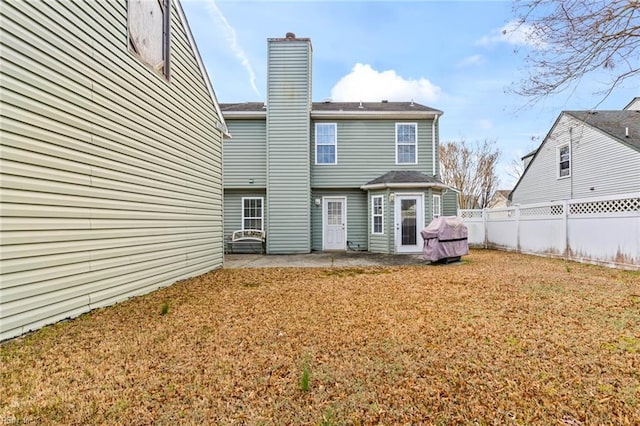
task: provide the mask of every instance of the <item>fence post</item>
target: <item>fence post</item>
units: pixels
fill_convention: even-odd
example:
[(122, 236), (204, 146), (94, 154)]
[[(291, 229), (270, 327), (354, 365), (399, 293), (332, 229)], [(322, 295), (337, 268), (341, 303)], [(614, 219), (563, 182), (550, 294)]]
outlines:
[(515, 209), (515, 214), (516, 236), (516, 252), (520, 253), (521, 251), (520, 234), (520, 206), (516, 204)]
[(570, 248), (569, 239), (568, 226), (569, 204), (569, 200), (565, 199), (563, 202), (563, 213), (564, 229), (565, 239), (564, 256), (565, 260), (569, 260), (569, 252)]
[(488, 221), (488, 213), (487, 208), (483, 208), (482, 211), (483, 224), (484, 234), (484, 249), (488, 249), (488, 225), (487, 227)]

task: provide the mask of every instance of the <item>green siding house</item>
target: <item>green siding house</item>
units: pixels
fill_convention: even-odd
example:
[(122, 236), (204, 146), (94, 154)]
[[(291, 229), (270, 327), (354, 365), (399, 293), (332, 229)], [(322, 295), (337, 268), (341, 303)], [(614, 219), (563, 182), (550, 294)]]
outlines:
[(254, 229), (265, 231), (267, 254), (307, 253), (311, 251), (359, 250), (383, 253), (418, 253), (423, 247), (419, 233), (436, 215), (457, 215), (456, 192), (439, 181), (438, 140), (438, 121), (442, 111), (412, 102), (312, 102), (311, 77), (312, 48), (310, 39), (288, 33), (285, 37), (268, 39), (268, 62), (267, 103), (255, 102), (220, 104), (232, 138), (224, 141), (224, 210), (225, 238), (229, 238), (234, 231)]
[(221, 266), (223, 257), (222, 174), (222, 137), (226, 126), (178, 0), (50, 1), (2, 1), (1, 13), (0, 124), (1, 277), (0, 288), (0, 340), (162, 287)]

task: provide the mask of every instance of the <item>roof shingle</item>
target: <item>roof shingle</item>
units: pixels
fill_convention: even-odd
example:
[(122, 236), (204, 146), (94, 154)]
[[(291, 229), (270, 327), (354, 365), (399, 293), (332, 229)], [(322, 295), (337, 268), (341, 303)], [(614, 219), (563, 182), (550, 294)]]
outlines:
[[(413, 102), (332, 102), (313, 102), (311, 111), (343, 112), (425, 112), (442, 114), (442, 111), (420, 104)], [(266, 111), (266, 104), (262, 102), (247, 102), (243, 103), (225, 103), (219, 104), (223, 112), (257, 112)]]
[(566, 113), (606, 133), (622, 142), (631, 146), (640, 152), (640, 111), (630, 110), (623, 110), (621, 111), (566, 111)]

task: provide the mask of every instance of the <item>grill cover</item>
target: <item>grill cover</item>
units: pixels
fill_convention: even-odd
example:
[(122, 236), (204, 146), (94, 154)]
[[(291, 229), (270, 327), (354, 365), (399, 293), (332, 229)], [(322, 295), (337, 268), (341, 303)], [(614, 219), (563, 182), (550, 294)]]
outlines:
[(424, 259), (433, 262), (454, 258), (458, 258), (463, 255), (468, 255), (468, 230), (460, 218), (453, 216), (449, 217), (440, 217), (436, 218), (425, 228), (420, 232), (424, 241), (423, 250)]

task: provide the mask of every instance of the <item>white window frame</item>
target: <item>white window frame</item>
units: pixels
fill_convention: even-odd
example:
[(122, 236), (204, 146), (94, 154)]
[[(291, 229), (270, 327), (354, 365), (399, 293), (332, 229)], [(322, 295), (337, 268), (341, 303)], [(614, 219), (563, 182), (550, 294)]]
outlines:
[(434, 194), (433, 197), (432, 204), (433, 202), (432, 209), (432, 213), (434, 218), (442, 216), (442, 202), (441, 195), (439, 194)]
[[(372, 235), (384, 235), (384, 195), (373, 195), (371, 198), (371, 231)], [(380, 216), (381, 220), (381, 231), (376, 233), (375, 226), (375, 218)], [(376, 198), (380, 200), (380, 206), (381, 210), (378, 215), (375, 211), (375, 202)]]
[[(315, 165), (334, 165), (338, 163), (337, 137), (337, 123), (327, 123), (324, 122), (320, 123), (315, 123)], [(318, 162), (318, 149), (319, 145), (326, 146), (334, 146), (334, 163), (322, 162)], [(318, 126), (333, 126), (333, 131), (334, 139), (332, 144), (324, 143), (318, 143)]]
[[(241, 230), (244, 231), (250, 229), (255, 229), (253, 228), (245, 228), (245, 220), (252, 220), (261, 219), (261, 228), (258, 230), (264, 230), (264, 211), (265, 207), (264, 202), (264, 197), (241, 197)], [(253, 200), (261, 200), (261, 216), (249, 217), (245, 217), (245, 201), (250, 201)]]
[[(170, 72), (170, 49), (171, 7), (171, 0), (156, 0), (162, 13), (162, 26), (162, 34), (151, 34), (148, 28), (141, 28), (139, 27), (149, 22), (149, 10), (143, 8), (141, 13), (133, 10), (136, 3), (141, 3), (145, 1), (151, 2), (154, 0), (129, 0), (127, 14), (127, 38), (128, 50), (137, 58), (156, 73), (169, 80)], [(134, 40), (137, 36), (142, 36), (143, 33), (145, 37), (162, 37), (162, 58), (158, 63), (158, 58), (154, 59), (147, 57), (143, 49), (145, 46), (144, 42), (137, 46)], [(143, 16), (147, 17), (145, 23)]]
[[(404, 164), (418, 164), (418, 128), (417, 123), (413, 122), (397, 122), (395, 125), (395, 140), (396, 162), (397, 165)], [(400, 144), (398, 138), (398, 131), (400, 126), (413, 126), (415, 130), (414, 132), (415, 138), (414, 145), (413, 143), (414, 149), (414, 162), (399, 162), (398, 149), (399, 145), (412, 145), (404, 143)]]
[[(565, 143), (557, 146), (556, 153), (556, 169), (557, 179), (562, 179), (571, 177), (572, 163), (572, 159), (571, 144)], [(568, 148), (568, 174), (564, 175), (565, 176), (561, 175), (561, 163), (563, 162), (561, 156), (561, 150), (564, 148)]]

